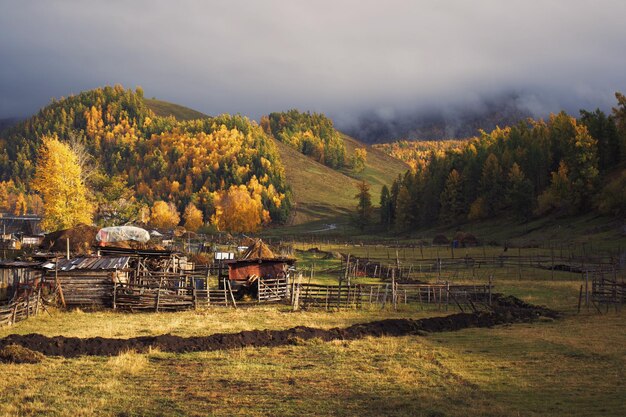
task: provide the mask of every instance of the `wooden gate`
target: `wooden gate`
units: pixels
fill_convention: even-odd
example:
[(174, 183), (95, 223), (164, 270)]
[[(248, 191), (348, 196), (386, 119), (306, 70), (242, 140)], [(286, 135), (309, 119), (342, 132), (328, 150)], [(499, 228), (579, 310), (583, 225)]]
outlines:
[(258, 290), (258, 302), (265, 302), (280, 301), (286, 299), (288, 295), (288, 283), (286, 277), (278, 277), (276, 278), (260, 278), (257, 280)]

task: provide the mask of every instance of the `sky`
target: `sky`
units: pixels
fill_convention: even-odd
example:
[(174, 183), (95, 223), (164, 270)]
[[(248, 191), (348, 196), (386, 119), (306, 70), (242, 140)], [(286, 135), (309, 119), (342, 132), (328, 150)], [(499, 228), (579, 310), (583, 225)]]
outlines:
[(121, 84), (128, 88), (143, 87), (146, 96), (173, 102), (210, 114), (240, 113), (255, 119), (270, 112), (295, 108), (328, 113), (340, 125), (349, 125), (358, 115), (372, 111), (383, 117), (447, 106), (474, 106), (487, 97), (513, 92), (537, 116), (564, 109), (575, 112), (582, 107), (609, 109), (615, 104), (614, 91), (626, 92), (626, 2), (605, 0), (492, 0), (372, 1), (368, 0), (162, 1), (66, 1), (0, 0), (0, 118), (30, 115), (57, 98), (100, 86)]

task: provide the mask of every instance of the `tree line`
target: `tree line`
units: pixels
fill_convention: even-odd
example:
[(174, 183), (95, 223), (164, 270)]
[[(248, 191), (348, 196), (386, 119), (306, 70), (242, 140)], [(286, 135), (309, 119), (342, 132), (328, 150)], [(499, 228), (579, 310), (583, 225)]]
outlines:
[(600, 110), (582, 111), (578, 120), (563, 112), (550, 116), (547, 121), (530, 119), (511, 127), (499, 128), (467, 141), (433, 149), (426, 157), (414, 164), (415, 168), (398, 177), (390, 187), (384, 186), (381, 194), (380, 205), (381, 224), (402, 230), (439, 224), (453, 224), (496, 216), (510, 216), (525, 221), (534, 216), (551, 215), (574, 215), (594, 210), (605, 215), (618, 215), (626, 213), (626, 97), (616, 92), (617, 105), (609, 116)]

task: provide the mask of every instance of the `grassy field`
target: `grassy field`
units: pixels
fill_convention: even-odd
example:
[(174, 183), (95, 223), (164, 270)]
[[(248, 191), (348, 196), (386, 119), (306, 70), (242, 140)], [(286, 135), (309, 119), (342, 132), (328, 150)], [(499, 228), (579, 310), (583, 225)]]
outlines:
[[(565, 416), (624, 415), (626, 411), (624, 379), (626, 360), (626, 337), (622, 314), (599, 315), (585, 313), (581, 315), (566, 315), (563, 319), (485, 329), (472, 329), (426, 336), (369, 338), (353, 341), (322, 342), (315, 340), (284, 347), (181, 354), (154, 351), (147, 353), (126, 352), (114, 357), (46, 358), (40, 365), (0, 365), (0, 415), (90, 416), (175, 415), (366, 415), (447, 416), (560, 415)], [(406, 316), (409, 312), (376, 311), (308, 312), (291, 313), (275, 306), (252, 310), (215, 310), (170, 314), (60, 313), (32, 319), (0, 334), (38, 332), (53, 335), (128, 337), (169, 332), (182, 335), (196, 335), (256, 328), (281, 328), (301, 324), (324, 327), (341, 326), (382, 317)], [(411, 312), (411, 316), (417, 317), (428, 313)]]
[[(154, 350), (146, 353), (126, 352), (113, 357), (46, 358), (42, 363), (27, 365), (0, 364), (0, 415), (15, 416), (140, 416), (318, 415), (359, 416), (512, 416), (621, 416), (626, 414), (626, 331), (623, 312), (610, 311), (602, 315), (590, 309), (576, 313), (581, 276), (577, 274), (543, 272), (545, 276), (510, 275), (505, 269), (491, 268), (495, 290), (561, 311), (562, 318), (536, 322), (421, 336), (366, 338), (361, 340), (325, 342), (314, 340), (273, 348), (248, 348), (214, 352), (175, 354)], [(373, 306), (360, 310), (325, 311), (315, 310), (293, 312), (286, 306), (267, 306), (235, 310), (223, 308), (175, 313), (126, 314), (114, 312), (53, 311), (0, 330), (0, 335), (38, 333), (49, 336), (126, 338), (170, 333), (181, 336), (198, 336), (258, 329), (284, 329), (299, 325), (323, 328), (341, 327), (386, 318), (419, 318), (453, 313), (430, 307), (400, 305), (398, 311)], [(309, 251), (298, 251), (299, 267), (305, 271), (315, 264), (315, 282), (335, 282), (340, 259)], [(396, 257), (383, 246), (337, 245), (322, 248), (381, 259)], [(406, 247), (401, 262), (418, 262), (422, 253)], [(473, 280), (457, 276), (457, 282), (483, 282), (484, 275)], [(431, 256), (444, 249), (428, 247), (424, 256)], [(489, 253), (497, 254), (502, 248), (492, 247)], [(482, 252), (483, 248), (470, 248), (469, 253)]]

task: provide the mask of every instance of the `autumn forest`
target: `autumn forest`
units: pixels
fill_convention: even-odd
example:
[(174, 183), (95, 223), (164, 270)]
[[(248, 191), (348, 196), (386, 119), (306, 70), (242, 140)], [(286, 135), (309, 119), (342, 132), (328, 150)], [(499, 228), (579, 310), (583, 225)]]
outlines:
[[(348, 154), (342, 135), (325, 115), (294, 110), (266, 115), (257, 123), (237, 114), (186, 120), (157, 116), (146, 104), (142, 89), (131, 90), (118, 86), (95, 89), (55, 101), (35, 115), (0, 134), (0, 210), (17, 214), (43, 213), (45, 230), (65, 228), (81, 223), (108, 225), (148, 223), (155, 227), (169, 228), (182, 225), (189, 230), (220, 230), (236, 232), (254, 232), (267, 225), (286, 223), (297, 199), (287, 180), (275, 139), (327, 167), (356, 175), (367, 167), (367, 146)], [(566, 216), (591, 211), (613, 216), (626, 213), (626, 98), (617, 92), (617, 104), (610, 116), (600, 111), (582, 111), (577, 119), (563, 112), (544, 120), (529, 120), (468, 139), (429, 142), (405, 141), (376, 145), (377, 149), (406, 162), (410, 168), (393, 182), (382, 187), (379, 216), (373, 214), (365, 180), (355, 191), (362, 196), (354, 204), (356, 224), (362, 229), (379, 224), (388, 230), (403, 231), (435, 224), (455, 224), (502, 215), (524, 221), (532, 217), (550, 215)]]

